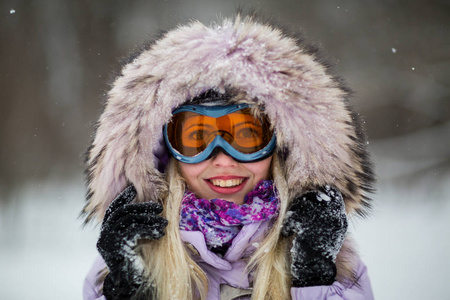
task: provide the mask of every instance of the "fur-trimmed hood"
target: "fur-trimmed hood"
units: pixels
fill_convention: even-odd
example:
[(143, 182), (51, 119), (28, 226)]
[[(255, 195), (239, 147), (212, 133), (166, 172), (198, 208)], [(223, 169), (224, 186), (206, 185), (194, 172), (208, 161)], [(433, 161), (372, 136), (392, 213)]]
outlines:
[(365, 139), (358, 122), (348, 103), (349, 91), (338, 78), (329, 73), (327, 65), (323, 64), (311, 48), (298, 39), (288, 36), (278, 29), (255, 21), (251, 17), (243, 18), (239, 16), (210, 26), (195, 21), (170, 31), (135, 57), (132, 61), (125, 65), (109, 91), (105, 108), (100, 118), (94, 141), (87, 154), (87, 171), (88, 199), (84, 211), (88, 220), (95, 218), (101, 220), (108, 205), (127, 185), (132, 184), (136, 187), (139, 201), (158, 201), (161, 194), (167, 190), (163, 171), (168, 155), (162, 139), (162, 126), (171, 119), (171, 113), (174, 108), (207, 91), (212, 90), (221, 93), (236, 91), (243, 93), (253, 102), (264, 107), (277, 135), (277, 148), (285, 163), (287, 183), (292, 196), (312, 187), (328, 184), (334, 185), (343, 193), (348, 213), (364, 214), (369, 206), (368, 196), (373, 180), (372, 167), (366, 150)]

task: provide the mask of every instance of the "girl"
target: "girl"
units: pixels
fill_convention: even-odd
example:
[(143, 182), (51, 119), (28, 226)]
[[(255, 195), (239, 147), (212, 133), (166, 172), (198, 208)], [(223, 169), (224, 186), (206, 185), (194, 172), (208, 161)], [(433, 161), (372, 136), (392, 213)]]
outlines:
[(88, 201), (84, 209), (88, 221), (94, 218), (102, 222), (97, 248), (101, 254), (85, 280), (84, 299), (369, 299), (373, 299), (366, 268), (354, 251), (347, 233), (348, 217), (367, 213), (373, 176), (361, 128), (347, 101), (349, 91), (336, 76), (331, 75), (311, 48), (273, 27), (256, 22), (252, 17), (237, 18), (209, 27), (196, 21), (169, 32), (131, 58), (113, 84), (92, 145), (88, 152)]

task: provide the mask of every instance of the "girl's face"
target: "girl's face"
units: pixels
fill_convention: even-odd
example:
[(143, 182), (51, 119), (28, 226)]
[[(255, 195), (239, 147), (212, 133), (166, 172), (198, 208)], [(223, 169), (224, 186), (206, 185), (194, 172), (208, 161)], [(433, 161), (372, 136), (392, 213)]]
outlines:
[(246, 163), (241, 163), (237, 162), (231, 157), (220, 151), (217, 155), (207, 160), (194, 164), (190, 164), (179, 162), (180, 170), (181, 174), (185, 180), (189, 189), (198, 197), (210, 200), (218, 198), (232, 202), (239, 205), (243, 204), (245, 195), (248, 193), (262, 180), (269, 179), (272, 156), (258, 162)]

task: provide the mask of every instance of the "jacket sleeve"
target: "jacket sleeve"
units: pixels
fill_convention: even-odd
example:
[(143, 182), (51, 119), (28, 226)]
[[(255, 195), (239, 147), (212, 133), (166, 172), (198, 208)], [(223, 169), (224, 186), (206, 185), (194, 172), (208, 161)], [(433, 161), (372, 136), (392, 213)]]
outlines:
[(359, 261), (357, 272), (358, 281), (351, 285), (347, 286), (336, 281), (331, 286), (316, 286), (296, 288), (291, 288), (291, 296), (293, 300), (307, 299), (314, 300), (373, 300), (374, 298), (370, 282), (367, 271), (367, 268), (362, 261)]
[(85, 279), (83, 286), (83, 300), (106, 300), (101, 291), (101, 284), (97, 284), (98, 275), (106, 266), (102, 258), (99, 256), (94, 262), (92, 267)]

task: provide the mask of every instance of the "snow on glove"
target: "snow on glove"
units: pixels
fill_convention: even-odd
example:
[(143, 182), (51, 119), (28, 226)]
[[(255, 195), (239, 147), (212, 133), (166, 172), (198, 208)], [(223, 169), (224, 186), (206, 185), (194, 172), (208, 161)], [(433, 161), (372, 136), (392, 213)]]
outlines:
[(104, 260), (110, 272), (105, 279), (103, 287), (103, 294), (108, 300), (115, 299), (130, 299), (135, 293), (143, 282), (143, 267), (139, 263), (135, 248), (139, 239), (145, 239), (156, 240), (160, 238), (164, 235), (164, 229), (167, 225), (168, 221), (162, 217), (157, 215), (162, 212), (162, 206), (157, 202), (129, 203), (136, 197), (136, 191), (133, 186), (129, 186), (113, 201), (106, 211), (100, 231), (100, 236), (97, 244), (97, 248)]
[(288, 212), (282, 228), (282, 235), (286, 237), (295, 234), (291, 251), (292, 264), (291, 262), (292, 286), (297, 287), (326, 285), (330, 285), (335, 281), (336, 275), (335, 259), (342, 245), (346, 235), (348, 224), (343, 198), (340, 192), (333, 187), (327, 186), (318, 190), (308, 192), (295, 198)]

